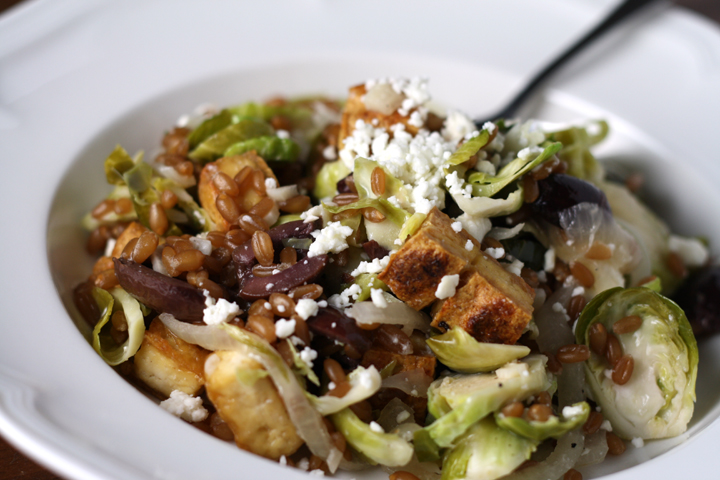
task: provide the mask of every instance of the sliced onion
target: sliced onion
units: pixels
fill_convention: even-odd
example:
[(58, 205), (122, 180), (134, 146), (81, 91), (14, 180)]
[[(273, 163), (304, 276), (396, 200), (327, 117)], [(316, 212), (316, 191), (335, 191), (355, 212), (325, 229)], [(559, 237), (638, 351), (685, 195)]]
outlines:
[(267, 196), (276, 202), (286, 201), (291, 198), (298, 195), (297, 185), (293, 184), (295, 185), (291, 185), (270, 189), (266, 189)]
[(274, 225), (277, 221), (280, 215), (280, 212), (277, 205), (278, 204), (274, 204), (270, 211), (263, 217), (264, 222), (268, 225)]
[(155, 170), (163, 177), (172, 180), (184, 189), (191, 187), (196, 185), (196, 180), (193, 175), (185, 176), (181, 175), (174, 167), (166, 165), (161, 164), (156, 162), (152, 165)]
[(421, 369), (415, 369), (407, 371), (401, 372), (386, 378), (382, 382), (382, 388), (395, 388), (415, 397), (427, 397), (427, 392), (429, 387), (433, 380)]
[(601, 429), (590, 435), (585, 437), (585, 447), (576, 466), (582, 467), (583, 466), (593, 465), (602, 462), (605, 458), (608, 452), (608, 448), (606, 436), (606, 431)]
[(298, 434), (306, 443), (311, 452), (325, 460), (332, 473), (336, 470), (342, 458), (342, 453), (334, 445), (321, 416), (311, 405), (297, 379), (280, 355), (263, 339), (247, 331), (225, 324), (218, 326), (199, 326), (178, 321), (171, 314), (163, 313), (159, 317), (165, 326), (184, 341), (195, 344), (212, 351), (223, 350), (237, 351), (250, 356), (261, 363), (272, 379), (286, 407), (288, 414), (296, 429)]
[(416, 311), (403, 302), (397, 301), (388, 302), (387, 307), (381, 308), (377, 306), (372, 302), (357, 302), (344, 313), (354, 319), (359, 324), (389, 324), (401, 326), (403, 332), (410, 336), (415, 329), (425, 332), (429, 331), (430, 325), (430, 320), (425, 313)]

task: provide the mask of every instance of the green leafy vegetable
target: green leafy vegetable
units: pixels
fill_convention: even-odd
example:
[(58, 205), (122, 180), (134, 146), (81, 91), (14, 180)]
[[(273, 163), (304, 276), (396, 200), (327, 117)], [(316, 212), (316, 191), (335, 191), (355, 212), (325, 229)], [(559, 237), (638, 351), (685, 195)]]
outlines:
[(409, 463), (413, 455), (413, 447), (399, 436), (395, 434), (378, 432), (374, 430), (367, 424), (363, 422), (349, 409), (344, 409), (330, 417), (337, 430), (341, 432), (349, 444), (357, 451), (363, 455), (373, 464), (379, 464), (391, 467), (400, 467)]
[[(495, 420), (498, 426), (514, 433), (520, 436), (538, 441), (542, 441), (548, 438), (553, 438), (558, 439), (566, 433), (581, 427), (586, 422), (590, 412), (590, 406), (585, 402), (580, 402), (563, 409), (563, 414), (562, 418), (554, 415), (550, 417), (545, 421), (528, 420), (521, 417), (507, 417), (499, 412), (495, 412)], [(567, 411), (567, 417), (564, 416)]]
[(115, 185), (123, 185), (125, 181), (122, 175), (136, 165), (132, 157), (118, 144), (104, 162), (105, 175), (108, 183)]
[(317, 376), (310, 366), (301, 358), (297, 351), (295, 347), (289, 339), (285, 340), (289, 346), (290, 350), (292, 354), (294, 367), (301, 375), (305, 377), (309, 380), (314, 384), (318, 386), (321, 384)]
[[(92, 333), (93, 347), (100, 356), (110, 365), (114, 366), (124, 362), (134, 355), (141, 345), (145, 330), (144, 319), (139, 302), (120, 287), (115, 287), (110, 292), (97, 288), (92, 289), (92, 294), (102, 313), (101, 319), (95, 326)], [(124, 313), (128, 328), (128, 338), (121, 345), (117, 345), (110, 335), (108, 323), (113, 313), (120, 311)]]
[(254, 149), (261, 158), (268, 160), (296, 161), (300, 153), (300, 148), (297, 143), (291, 139), (284, 139), (274, 136), (263, 136), (235, 143), (225, 151), (223, 156), (231, 156), (241, 154)]
[(348, 176), (351, 172), (349, 168), (340, 160), (338, 160), (333, 162), (325, 163), (318, 174), (315, 179), (315, 186), (313, 190), (313, 195), (318, 199), (323, 199), (335, 196), (337, 190), (336, 186), (338, 182)]
[(562, 147), (561, 143), (556, 142), (548, 145), (538, 154), (534, 156), (531, 154), (523, 158), (517, 158), (503, 167), (497, 174), (493, 176), (482, 172), (473, 172), (468, 178), (468, 182), (473, 184), (473, 196), (492, 197), (509, 184), (531, 170), (549, 159), (559, 151)]
[(343, 212), (347, 210), (357, 210), (365, 208), (374, 208), (380, 211), (383, 215), (397, 226), (402, 227), (408, 217), (410, 217), (409, 213), (401, 208), (397, 207), (384, 198), (365, 198), (349, 204), (340, 206), (332, 206), (325, 204), (322, 205), (327, 211), (334, 214)]
[(470, 159), (474, 155), (482, 148), (487, 145), (490, 137), (488, 130), (483, 129), (478, 136), (474, 137), (461, 145), (458, 148), (449, 158), (447, 162), (450, 165), (458, 165), (463, 163)]
[(339, 412), (352, 405), (368, 398), (377, 392), (380, 388), (382, 380), (380, 374), (374, 366), (367, 368), (359, 366), (348, 375), (348, 381), (351, 387), (342, 397), (338, 397), (327, 395), (316, 397), (308, 394), (311, 401), (320, 414), (324, 416)]
[(519, 436), (505, 429), (498, 427), (491, 416), (474, 424), (468, 431), (444, 457), (442, 468), (442, 480), (462, 480), (466, 479), (481, 480), (494, 480), (509, 474), (530, 457), (537, 447), (537, 441)]
[(172, 180), (159, 177), (155, 177), (152, 182), (154, 188), (161, 194), (166, 190), (172, 191), (178, 199), (178, 205), (185, 213), (188, 217), (193, 228), (197, 231), (209, 232), (213, 230), (215, 226), (209, 215), (193, 198), (187, 191)]
[(257, 137), (273, 135), (275, 130), (264, 121), (248, 118), (232, 124), (213, 134), (208, 137), (188, 154), (190, 158), (203, 164), (214, 160), (222, 156), (228, 148), (237, 143)]
[(441, 362), (456, 371), (466, 373), (488, 372), (496, 369), (512, 361), (527, 356), (530, 352), (530, 348), (520, 345), (508, 345), (479, 342), (463, 329), (459, 327), (453, 327), (448, 332), (428, 338), (426, 342)]
[(189, 146), (191, 150), (197, 147), (201, 143), (209, 137), (232, 124), (233, 122), (233, 114), (228, 110), (224, 109), (216, 115), (204, 121), (189, 134), (188, 139)]
[(618, 385), (604, 373), (610, 368), (605, 357), (593, 353), (585, 365), (586, 380), (595, 400), (602, 408), (603, 414), (612, 424), (615, 433), (626, 439), (638, 437), (646, 439), (671, 437), (684, 433), (694, 409), (698, 356), (697, 345), (689, 323), (683, 311), (675, 303), (651, 289), (641, 287), (625, 289), (619, 287), (601, 292), (583, 310), (576, 327), (577, 343), (589, 345), (589, 333), (591, 325), (601, 322), (609, 332), (617, 321), (634, 314), (642, 319), (641, 326), (633, 332), (616, 335), (625, 355), (631, 355), (634, 361), (632, 375), (625, 385)]
[(588, 132), (588, 128), (573, 126), (564, 130), (553, 132), (548, 136), (553, 140), (562, 143), (563, 147), (558, 154), (558, 157), (568, 165), (568, 174), (593, 183), (597, 183), (602, 180), (604, 176), (604, 172), (602, 168), (590, 151), (590, 148), (601, 141), (606, 137), (609, 130), (607, 122), (603, 121), (597, 121), (594, 125), (599, 133), (592, 135)]

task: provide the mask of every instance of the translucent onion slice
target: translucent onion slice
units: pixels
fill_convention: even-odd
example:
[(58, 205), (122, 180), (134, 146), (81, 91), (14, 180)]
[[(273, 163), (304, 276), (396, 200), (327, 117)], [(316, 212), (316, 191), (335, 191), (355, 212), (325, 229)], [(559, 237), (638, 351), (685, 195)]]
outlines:
[(382, 380), (382, 388), (396, 388), (412, 396), (419, 397), (427, 397), (427, 392), (429, 387), (433, 380), (421, 369), (414, 369), (396, 374)]
[(576, 466), (580, 467), (597, 464), (604, 460), (608, 452), (608, 448), (606, 436), (606, 431), (601, 429), (590, 435), (585, 437), (585, 447)]
[(332, 473), (336, 471), (343, 454), (333, 444), (321, 415), (310, 403), (295, 376), (279, 354), (263, 339), (247, 331), (225, 324), (217, 326), (199, 326), (178, 321), (171, 314), (163, 313), (159, 317), (166, 327), (183, 340), (213, 351), (222, 350), (238, 351), (248, 355), (260, 362), (270, 375), (284, 403), (290, 418), (297, 430), (298, 435), (305, 441), (312, 453), (325, 460)]
[(383, 308), (378, 307), (372, 302), (360, 302), (356, 303), (344, 312), (350, 317), (356, 320), (357, 324), (389, 324), (401, 326), (404, 333), (411, 335), (413, 330), (416, 329), (425, 332), (429, 331), (430, 325), (430, 321), (426, 314), (416, 311), (403, 302), (398, 301), (388, 302), (387, 307)]

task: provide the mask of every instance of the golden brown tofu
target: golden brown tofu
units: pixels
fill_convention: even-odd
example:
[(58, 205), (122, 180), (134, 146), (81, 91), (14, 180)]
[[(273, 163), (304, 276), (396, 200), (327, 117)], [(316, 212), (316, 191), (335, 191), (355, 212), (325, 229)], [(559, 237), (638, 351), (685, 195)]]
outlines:
[(234, 435), (237, 446), (243, 449), (277, 461), (282, 455), (292, 455), (303, 443), (288, 415), (285, 407), (271, 379), (263, 375), (265, 371), (261, 365), (250, 357), (234, 351), (219, 351), (208, 357), (205, 368), (207, 394), (220, 416), (228, 425)]
[(382, 128), (389, 132), (391, 126), (398, 124), (404, 124), (406, 131), (414, 135), (418, 132), (418, 128), (408, 123), (410, 117), (402, 115), (396, 111), (390, 114), (386, 114), (376, 111), (369, 110), (366, 106), (363, 97), (367, 92), (364, 84), (356, 86), (350, 88), (347, 100), (343, 110), (338, 141), (339, 149), (343, 149), (343, 140), (350, 135), (355, 128), (356, 120), (362, 120), (366, 123), (371, 123), (377, 119), (376, 128)]
[[(360, 364), (364, 367), (375, 366), (379, 371), (394, 361), (397, 362), (392, 374), (419, 369), (423, 370), (430, 378), (434, 378), (437, 360), (434, 356), (409, 355), (400, 355), (386, 350), (367, 350)], [(407, 405), (413, 408), (416, 422), (420, 425), (424, 425), (427, 407), (427, 398), (413, 396), (398, 389), (392, 388), (384, 388), (368, 399), (374, 410), (382, 410), (392, 398), (397, 398)]]
[(444, 331), (453, 326), (460, 326), (480, 342), (515, 344), (532, 317), (534, 292), (520, 277), (507, 271), (493, 258), (483, 252), (461, 273), (460, 282), (454, 296), (438, 302), (433, 308), (434, 316), (431, 325)]
[(140, 237), (148, 229), (138, 222), (132, 222), (127, 226), (123, 232), (118, 238), (112, 252), (111, 257), (120, 258), (121, 254), (125, 247), (132, 239)]
[(204, 364), (209, 352), (195, 345), (187, 343), (170, 332), (159, 319), (154, 319), (145, 334), (140, 348), (134, 357), (134, 370), (136, 377), (152, 389), (168, 397), (173, 390), (179, 390), (189, 395), (196, 395), (204, 384)]
[[(265, 161), (253, 150), (239, 155), (221, 158), (214, 162), (208, 163), (201, 172), (198, 187), (198, 194), (201, 205), (206, 211), (215, 225), (217, 231), (228, 231), (231, 225), (220, 213), (216, 205), (216, 200), (221, 191), (212, 179), (220, 172), (224, 173), (232, 179), (247, 166), (255, 170), (262, 171), (266, 178), (271, 178), (277, 181), (276, 177)], [(236, 199), (241, 212), (246, 212), (263, 198), (258, 192), (251, 188), (245, 188)]]
[[(419, 310), (433, 303), (436, 299), (435, 292), (443, 276), (458, 274), (476, 257), (481, 253), (476, 240), (463, 230), (456, 232), (452, 229), (453, 220), (434, 207), (416, 233), (408, 239), (398, 252), (392, 256), (388, 265), (378, 278), (387, 284), (395, 295), (413, 308)], [(469, 251), (464, 247), (469, 239), (473, 242), (473, 249)]]

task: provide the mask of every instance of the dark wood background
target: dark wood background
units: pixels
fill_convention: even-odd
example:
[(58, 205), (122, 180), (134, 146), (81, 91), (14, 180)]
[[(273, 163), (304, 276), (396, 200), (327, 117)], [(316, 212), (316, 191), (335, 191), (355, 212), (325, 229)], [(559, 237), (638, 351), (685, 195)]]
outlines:
[[(28, 480), (55, 480), (61, 478), (40, 466), (35, 463), (16, 450), (0, 437), (0, 480), (9, 480), (13, 479)], [(677, 4), (697, 12), (720, 23), (720, 1), (716, 0), (675, 0)], [(0, 13), (1, 13), (23, 2), (16, 0), (0, 0)]]

